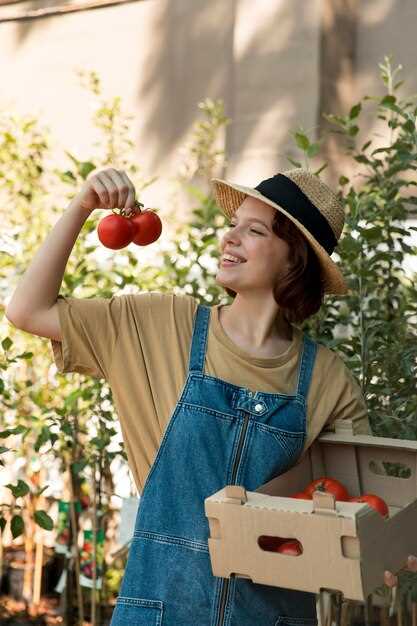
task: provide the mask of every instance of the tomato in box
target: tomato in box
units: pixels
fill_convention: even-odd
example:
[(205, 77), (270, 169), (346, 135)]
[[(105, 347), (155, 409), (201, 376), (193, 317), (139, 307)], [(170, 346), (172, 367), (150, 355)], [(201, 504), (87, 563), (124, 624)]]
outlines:
[(308, 495), (313, 496), (315, 490), (322, 491), (333, 494), (336, 501), (346, 501), (350, 498), (347, 490), (342, 483), (330, 477), (322, 477), (312, 481), (304, 490)]
[(362, 494), (362, 495), (354, 497), (349, 498), (349, 502), (359, 502), (366, 503), (372, 508), (382, 515), (384, 517), (389, 517), (389, 511), (388, 507), (386, 503), (383, 499), (376, 495), (372, 494)]

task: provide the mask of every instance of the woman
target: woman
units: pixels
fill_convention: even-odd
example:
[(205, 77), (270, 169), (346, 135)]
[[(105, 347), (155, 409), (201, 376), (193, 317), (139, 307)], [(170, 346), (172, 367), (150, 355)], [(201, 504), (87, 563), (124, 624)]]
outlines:
[[(124, 577), (111, 626), (162, 624), (166, 626), (240, 626), (317, 623), (314, 594), (256, 584), (242, 577), (224, 579), (212, 576), (207, 542), (209, 531), (203, 500), (227, 484), (241, 484), (252, 491), (295, 464), (319, 433), (336, 418), (352, 419), (356, 432), (368, 432), (366, 409), (359, 387), (339, 356), (304, 335), (296, 325), (319, 310), (324, 293), (346, 294), (346, 284), (331, 255), (341, 235), (344, 221), (343, 209), (335, 194), (313, 174), (298, 168), (266, 179), (253, 189), (214, 179), (213, 184), (218, 205), (231, 221), (231, 227), (221, 242), (222, 260), (216, 279), (235, 298), (230, 306), (204, 306), (190, 296), (151, 292), (107, 298), (80, 299), (58, 295), (68, 257), (85, 220), (95, 208), (123, 208), (128, 214), (135, 210), (135, 188), (124, 172), (109, 168), (88, 179), (37, 253), (14, 294), (5, 314), (18, 328), (50, 339), (59, 372), (72, 371), (108, 379), (120, 420), (129, 463), (141, 494), (134, 535)], [(388, 574), (385, 583), (396, 584), (395, 576)]]

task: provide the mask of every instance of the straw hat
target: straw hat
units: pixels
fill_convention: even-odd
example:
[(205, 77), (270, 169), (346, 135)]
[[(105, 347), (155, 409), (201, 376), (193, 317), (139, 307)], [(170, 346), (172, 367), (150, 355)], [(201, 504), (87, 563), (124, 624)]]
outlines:
[(336, 195), (331, 189), (314, 174), (301, 168), (295, 168), (275, 175), (262, 181), (254, 189), (215, 178), (211, 180), (213, 186), (216, 203), (221, 209), (224, 215), (230, 219), (243, 201), (248, 196), (257, 198), (281, 212), (296, 225), (308, 241), (318, 257), (323, 273), (324, 289), (325, 293), (340, 295), (348, 294), (348, 289), (340, 269), (330, 257), (338, 243), (343, 229), (345, 218), (343, 207)]

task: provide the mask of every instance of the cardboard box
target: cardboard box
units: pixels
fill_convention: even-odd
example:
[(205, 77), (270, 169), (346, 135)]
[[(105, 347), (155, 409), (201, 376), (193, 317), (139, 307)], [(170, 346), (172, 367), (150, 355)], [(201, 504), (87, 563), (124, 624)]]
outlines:
[[(240, 576), (248, 578), (257, 583), (318, 593), (323, 589), (341, 591), (346, 599), (363, 601), (382, 584), (385, 569), (395, 572), (405, 566), (408, 554), (417, 554), (417, 442), (413, 441), (352, 434), (352, 424), (344, 420), (337, 420), (335, 433), (323, 433), (312, 445), (299, 464), (252, 492), (246, 491), (244, 487), (229, 485), (205, 499), (205, 512), (209, 522), (210, 534), (208, 542), (213, 574), (220, 577)], [(389, 519), (385, 519), (366, 504), (335, 501), (332, 495), (316, 492), (312, 501), (293, 499), (290, 494), (303, 490), (310, 481), (325, 475), (335, 478), (343, 483), (351, 496), (373, 493), (383, 498), (389, 506)], [(263, 550), (257, 542), (261, 535), (299, 539), (304, 550), (298, 557)], [(403, 478), (380, 473), (384, 471), (382, 462), (400, 463), (408, 476)]]

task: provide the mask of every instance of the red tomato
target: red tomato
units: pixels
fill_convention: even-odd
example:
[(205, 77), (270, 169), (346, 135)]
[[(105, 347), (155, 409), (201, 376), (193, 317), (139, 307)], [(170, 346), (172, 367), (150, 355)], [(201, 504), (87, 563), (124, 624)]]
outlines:
[(133, 239), (133, 243), (144, 246), (155, 242), (159, 237), (162, 231), (162, 223), (157, 213), (149, 209), (135, 214), (133, 217), (129, 218), (129, 222), (134, 226), (135, 232)]
[(282, 543), (282, 539), (278, 537), (268, 536), (263, 535), (258, 538), (258, 544), (263, 550), (270, 551), (277, 551), (278, 546)]
[(292, 496), (289, 497), (300, 499), (311, 500), (312, 498), (312, 496), (303, 491), (290, 495)]
[(284, 542), (278, 547), (277, 552), (283, 554), (294, 556), (300, 555), (303, 551), (301, 543), (295, 539), (293, 540), (289, 540)]
[(134, 227), (130, 220), (118, 214), (111, 214), (102, 219), (99, 223), (97, 229), (99, 239), (104, 246), (111, 249), (120, 249), (128, 245), (133, 239), (135, 232)]
[(355, 497), (350, 497), (349, 500), (351, 502), (361, 502), (366, 503), (372, 508), (382, 515), (384, 517), (389, 517), (389, 510), (387, 505), (385, 501), (380, 497), (373, 494), (363, 494)]
[(340, 482), (335, 479), (328, 477), (322, 477), (313, 481), (305, 488), (305, 492), (311, 496), (312, 496), (315, 490), (323, 491), (327, 493), (331, 493), (335, 496), (335, 500), (340, 501), (348, 501), (349, 495), (346, 489)]

